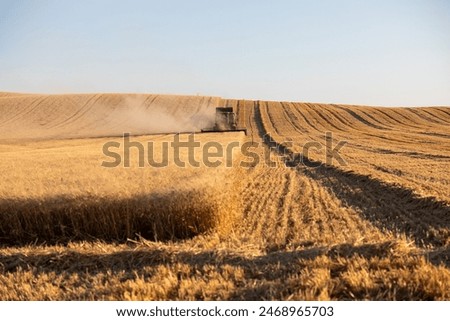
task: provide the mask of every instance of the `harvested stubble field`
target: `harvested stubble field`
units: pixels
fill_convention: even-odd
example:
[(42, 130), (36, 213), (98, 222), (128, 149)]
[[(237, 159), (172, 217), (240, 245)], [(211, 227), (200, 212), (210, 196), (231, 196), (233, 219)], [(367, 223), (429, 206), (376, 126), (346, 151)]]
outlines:
[[(450, 300), (450, 173), (450, 109), (441, 107), (423, 108), (387, 108), (299, 103), (228, 100), (211, 97), (101, 94), (97, 95), (25, 95), (2, 93), (0, 103), (0, 298), (6, 300), (215, 300), (219, 299), (256, 300), (348, 300)], [(140, 167), (135, 160), (130, 167), (105, 168), (100, 165), (106, 158), (102, 153), (103, 143), (119, 139), (124, 131), (142, 135), (166, 131), (197, 131), (211, 115), (216, 105), (231, 105), (237, 109), (241, 125), (248, 128), (248, 136), (238, 133), (199, 134), (196, 139), (202, 143), (216, 141), (225, 146), (233, 142), (263, 142), (253, 150), (261, 155), (270, 148), (274, 168), (261, 163), (245, 168), (238, 166), (242, 156), (236, 153), (232, 168), (203, 166), (180, 168), (171, 163), (166, 168)], [(339, 152), (347, 164), (332, 163), (316, 167), (305, 166), (296, 156), (310, 140), (326, 145), (326, 132), (333, 132), (328, 143), (348, 142)], [(161, 142), (172, 142), (174, 135), (155, 134), (131, 137), (134, 141), (155, 143), (155, 155), (161, 154)], [(325, 148), (309, 150), (307, 164), (326, 160)], [(186, 160), (190, 157), (185, 153), (180, 156)]]

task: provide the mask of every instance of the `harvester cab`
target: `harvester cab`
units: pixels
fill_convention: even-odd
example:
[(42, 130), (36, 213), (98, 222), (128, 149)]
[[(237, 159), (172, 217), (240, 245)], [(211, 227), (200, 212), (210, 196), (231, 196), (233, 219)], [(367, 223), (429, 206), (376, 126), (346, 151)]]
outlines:
[(238, 121), (236, 113), (233, 111), (233, 107), (216, 107), (215, 124), (213, 128), (202, 129), (202, 132), (222, 132), (239, 131), (243, 131), (247, 134), (246, 128), (238, 127), (237, 125)]

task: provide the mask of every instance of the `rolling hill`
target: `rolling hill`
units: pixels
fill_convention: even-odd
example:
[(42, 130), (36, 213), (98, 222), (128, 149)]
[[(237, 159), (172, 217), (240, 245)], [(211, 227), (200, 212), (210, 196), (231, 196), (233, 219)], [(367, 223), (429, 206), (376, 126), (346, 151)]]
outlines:
[[(9, 300), (137, 300), (365, 300), (449, 300), (450, 264), (450, 107), (396, 108), (311, 103), (238, 100), (215, 97), (126, 94), (37, 95), (0, 93), (0, 242), (0, 297)], [(215, 141), (225, 148), (234, 143), (249, 145), (259, 161), (242, 163), (249, 159), (236, 148), (231, 166), (177, 166), (172, 162), (163, 168), (141, 166), (135, 157), (130, 166), (104, 167), (102, 148), (106, 142), (121, 141), (123, 132), (131, 132), (133, 142), (154, 143), (157, 157), (163, 157), (162, 146), (172, 143), (176, 132), (196, 131), (213, 123), (214, 106), (233, 106), (239, 117), (239, 126), (246, 127), (249, 133), (209, 133), (195, 136), (201, 147)], [(191, 157), (201, 160), (205, 150), (197, 149), (193, 156), (185, 152), (180, 156), (186, 161)]]

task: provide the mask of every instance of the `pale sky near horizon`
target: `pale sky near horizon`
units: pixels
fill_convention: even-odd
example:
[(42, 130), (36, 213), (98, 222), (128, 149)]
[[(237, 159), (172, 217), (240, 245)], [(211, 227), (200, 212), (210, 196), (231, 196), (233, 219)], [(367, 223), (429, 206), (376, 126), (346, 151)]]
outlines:
[(371, 0), (367, 1), (347, 0), (291, 0), (269, 1), (265, 0), (219, 1), (210, 0), (122, 1), (56, 1), (0, 0), (0, 91), (52, 93), (99, 92), (118, 92), (215, 95), (230, 98), (238, 98), (395, 106), (411, 106), (450, 105), (450, 0)]

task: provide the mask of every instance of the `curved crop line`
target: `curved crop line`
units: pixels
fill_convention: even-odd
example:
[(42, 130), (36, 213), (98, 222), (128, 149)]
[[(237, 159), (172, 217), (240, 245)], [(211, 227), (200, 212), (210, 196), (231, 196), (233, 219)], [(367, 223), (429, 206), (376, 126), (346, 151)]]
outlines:
[[(421, 128), (421, 127), (416, 125), (417, 123), (398, 112), (392, 109), (386, 110), (382, 110), (378, 108), (376, 110), (378, 113), (383, 115), (394, 122), (394, 126), (398, 126), (399, 124), (405, 127), (409, 128), (413, 127), (414, 128)], [(387, 112), (390, 111), (399, 116), (401, 117), (399, 118), (397, 116), (397, 118)], [(401, 121), (400, 119), (401, 118), (405, 119), (407, 121), (405, 122)]]
[(88, 98), (88, 99), (84, 104), (84, 105), (79, 108), (78, 108), (69, 116), (54, 125), (53, 128), (56, 128), (69, 125), (69, 124), (73, 124), (77, 120), (85, 114), (90, 110), (93, 104), (92, 101), (95, 100), (94, 103), (101, 97), (101, 94), (95, 94)]
[(408, 111), (413, 114), (417, 117), (423, 120), (427, 124), (431, 124), (429, 123), (436, 124), (441, 124), (441, 122), (435, 120), (426, 115), (424, 115), (417, 110), (413, 108), (408, 108), (410, 109), (405, 109)]
[(352, 122), (344, 117), (346, 116), (340, 114), (340, 110), (337, 110), (338, 106), (339, 105), (330, 105), (335, 108), (334, 109), (330, 108), (329, 111), (332, 115), (346, 127), (352, 130), (359, 132), (361, 132), (361, 129), (357, 127), (353, 126), (353, 122)]
[(0, 125), (5, 125), (13, 122), (19, 119), (23, 116), (27, 115), (33, 111), (41, 105), (43, 101), (45, 101), (48, 97), (49, 96), (45, 96), (43, 97), (37, 97), (26, 107), (20, 110), (14, 115), (13, 116), (2, 123)]
[(450, 122), (446, 119), (443, 119), (437, 115), (435, 114), (437, 113), (432, 113), (429, 111), (424, 109), (424, 108), (420, 110), (422, 111), (422, 112), (427, 114), (437, 119), (443, 124), (448, 125), (449, 123)]
[(446, 107), (448, 108), (442, 107), (435, 107), (436, 109), (444, 113), (448, 116), (450, 116), (450, 110), (449, 110), (450, 108)]
[[(449, 237), (448, 232), (450, 213), (450, 207), (446, 203), (439, 201), (432, 197), (421, 197), (408, 188), (398, 186), (364, 175), (346, 171), (331, 165), (324, 165), (311, 169), (303, 164), (313, 161), (304, 158), (302, 163), (295, 161), (299, 159), (288, 147), (278, 144), (268, 133), (261, 118), (256, 121), (260, 123), (265, 143), (271, 147), (276, 147), (284, 155), (290, 155), (290, 165), (296, 168), (305, 175), (320, 182), (346, 204), (358, 209), (360, 215), (382, 229), (390, 230), (395, 233), (402, 232), (414, 239), (417, 246), (435, 245), (440, 246), (445, 245)], [(254, 117), (262, 118), (257, 104)], [(429, 209), (433, 209), (433, 215), (429, 214)], [(411, 224), (416, 227), (411, 230)], [(433, 231), (443, 231), (438, 233)]]
[[(323, 132), (324, 132), (330, 129), (324, 124), (323, 125), (323, 121), (321, 117), (320, 117), (315, 104), (305, 103), (304, 104), (306, 108), (304, 109), (307, 110), (309, 117), (312, 118), (315, 122), (316, 127), (318, 131)], [(321, 129), (318, 128), (321, 127)]]
[(284, 117), (286, 120), (297, 133), (304, 134), (308, 132), (309, 131), (305, 128), (301, 128), (298, 124), (301, 122), (300, 121), (297, 116), (294, 113), (289, 105), (287, 106), (285, 102), (284, 104), (282, 101), (281, 105), (283, 109), (283, 113)]
[(360, 122), (367, 126), (377, 129), (382, 130), (389, 130), (389, 128), (379, 126), (367, 120), (360, 115), (358, 114), (354, 111), (342, 106), (337, 105), (338, 108), (340, 108), (345, 111), (350, 115)]
[(311, 128), (316, 131), (319, 131), (319, 129), (312, 124), (308, 119), (307, 115), (308, 111), (306, 111), (306, 108), (303, 112), (301, 106), (302, 105), (308, 106), (306, 105), (308, 104), (298, 104), (294, 103), (293, 105), (294, 107), (294, 111), (298, 112), (298, 114), (302, 116), (304, 120), (308, 125)]
[[(382, 122), (378, 119), (377, 119), (368, 112), (363, 110), (360, 110), (360, 112), (371, 119), (379, 125), (383, 126), (382, 127), (386, 127), (388, 130), (391, 130), (392, 128), (393, 127)], [(373, 110), (370, 111), (373, 113)], [(390, 126), (388, 127), (385, 126)]]
[[(319, 120), (322, 119), (325, 123), (319, 122), (323, 125), (322, 126), (326, 127), (326, 124), (327, 124), (339, 131), (344, 131), (336, 125), (331, 119), (324, 116), (323, 114), (324, 110), (322, 108), (320, 113), (318, 110), (317, 112), (316, 108), (313, 108), (314, 112), (319, 118)], [(329, 129), (330, 128), (326, 129), (329, 130)]]

